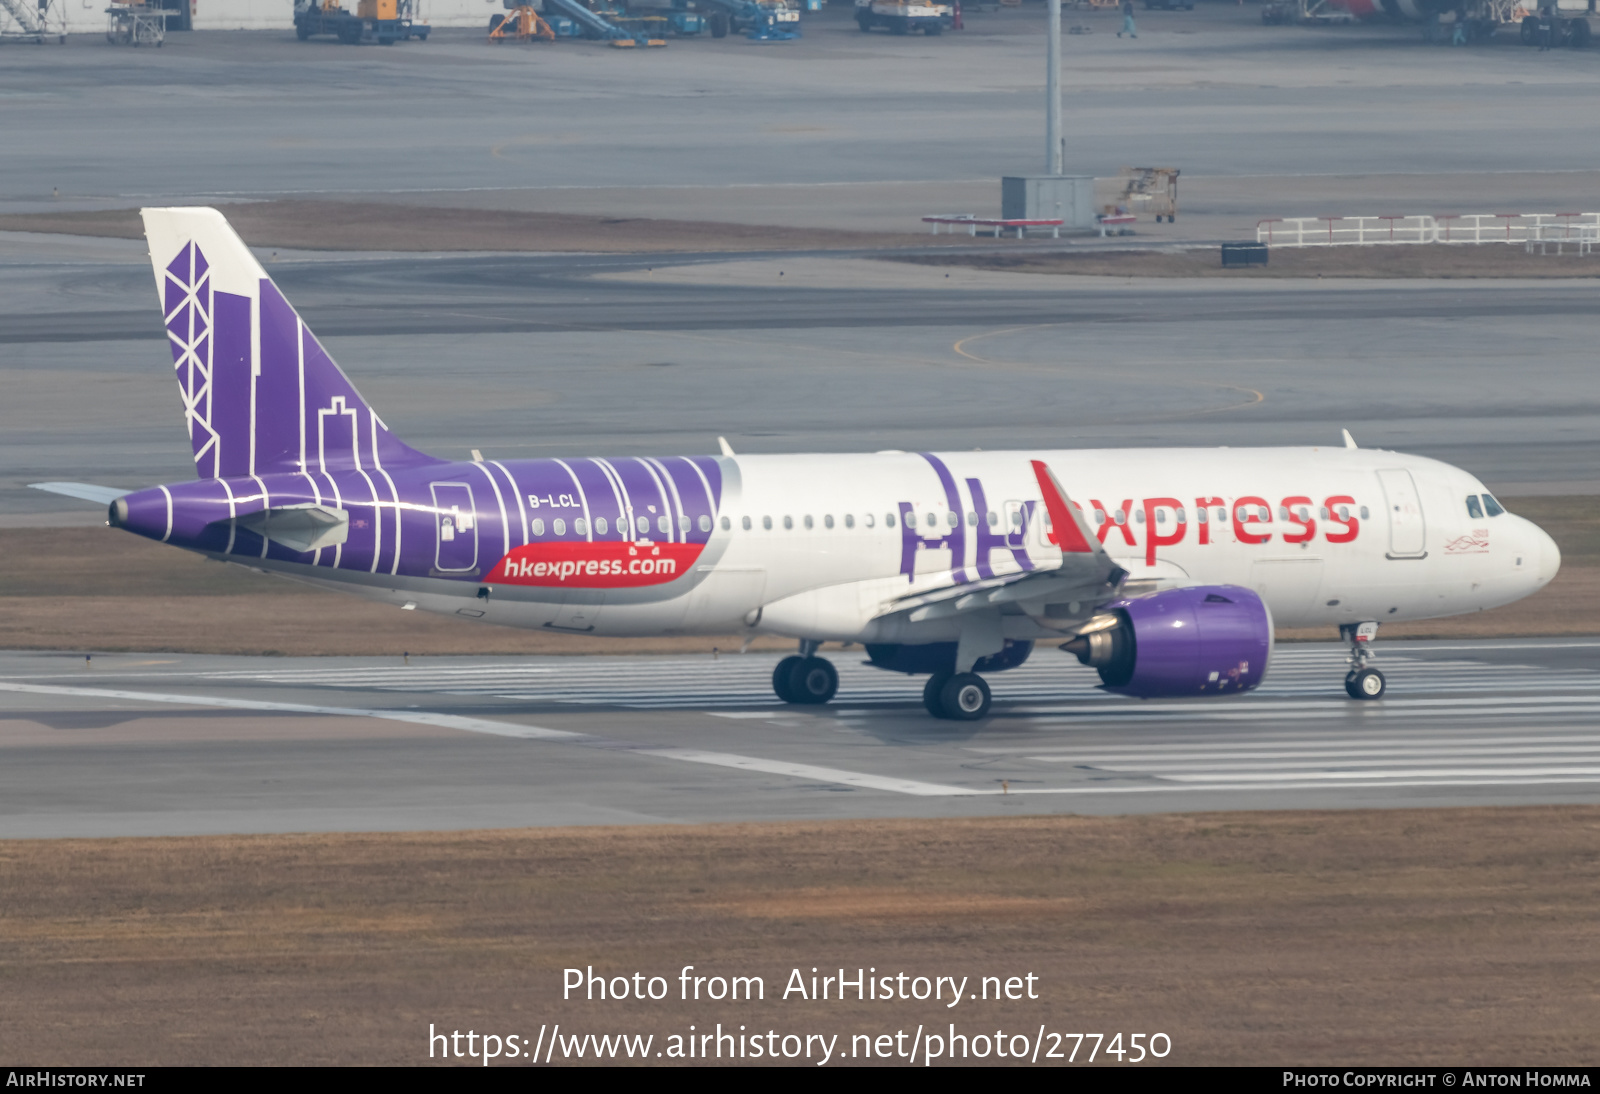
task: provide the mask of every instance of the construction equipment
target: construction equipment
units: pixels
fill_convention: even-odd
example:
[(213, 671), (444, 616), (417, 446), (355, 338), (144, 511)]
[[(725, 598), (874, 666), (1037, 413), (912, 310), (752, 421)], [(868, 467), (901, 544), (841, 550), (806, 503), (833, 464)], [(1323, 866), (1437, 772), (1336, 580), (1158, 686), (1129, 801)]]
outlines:
[(1174, 223), (1178, 209), (1177, 188), (1180, 169), (1169, 167), (1122, 167), (1118, 179), (1121, 188), (1115, 206), (1106, 206), (1105, 210), (1110, 213), (1115, 207), (1153, 214), (1157, 223), (1164, 219)]
[(546, 40), (553, 41), (556, 36), (550, 24), (543, 19), (533, 7), (517, 3), (513, 0), (504, 0), (505, 6), (511, 10), (507, 15), (496, 14), (491, 16), (489, 24), (489, 40), (493, 42)]
[(855, 0), (855, 17), (861, 32), (868, 32), (875, 26), (883, 26), (895, 35), (905, 35), (916, 29), (928, 36), (938, 36), (953, 23), (953, 8), (949, 5), (926, 2), (922, 0)]
[(724, 37), (730, 29), (743, 31), (748, 39), (758, 41), (783, 41), (801, 38), (800, 12), (783, 0), (697, 0), (698, 5), (716, 9), (712, 14), (710, 22), (711, 35), (716, 38)]
[(144, 4), (114, 4), (105, 10), (108, 16), (107, 41), (117, 44), (137, 46), (152, 45), (159, 47), (163, 44), (165, 35), (166, 12), (162, 9), (150, 7)]
[(64, 45), (66, 37), (66, 20), (64, 0), (0, 0), (0, 39), (27, 41), (41, 44), (48, 38), (55, 38)]
[(397, 41), (413, 39), (426, 40), (431, 27), (416, 17), (418, 0), (358, 0), (356, 15), (343, 10), (339, 0), (297, 0), (294, 12), (294, 23), (297, 36), (302, 42), (316, 35), (333, 35), (346, 44), (356, 45), (366, 40), (389, 46)]

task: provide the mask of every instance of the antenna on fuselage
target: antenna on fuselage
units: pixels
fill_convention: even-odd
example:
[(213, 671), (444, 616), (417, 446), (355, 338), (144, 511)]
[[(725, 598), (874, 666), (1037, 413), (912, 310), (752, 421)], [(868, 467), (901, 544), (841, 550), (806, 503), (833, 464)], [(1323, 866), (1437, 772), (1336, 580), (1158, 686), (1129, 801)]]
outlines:
[(1345, 446), (1348, 449), (1357, 449), (1358, 447), (1348, 429), (1341, 429)]
[(720, 436), (717, 438), (721, 454), (725, 457), (734, 457), (735, 453), (728, 442), (724, 437)]

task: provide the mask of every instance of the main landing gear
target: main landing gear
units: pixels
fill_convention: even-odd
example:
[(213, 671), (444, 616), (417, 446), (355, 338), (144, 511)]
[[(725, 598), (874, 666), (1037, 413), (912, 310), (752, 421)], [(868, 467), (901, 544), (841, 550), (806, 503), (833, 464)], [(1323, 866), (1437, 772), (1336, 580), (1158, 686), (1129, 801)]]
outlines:
[(932, 674), (924, 686), (923, 701), (929, 713), (935, 717), (958, 721), (974, 721), (984, 718), (989, 711), (992, 700), (991, 690), (983, 678), (974, 673), (939, 672)]
[(802, 641), (800, 654), (783, 658), (775, 668), (772, 679), (773, 689), (779, 698), (788, 703), (800, 705), (822, 705), (832, 699), (838, 689), (838, 677), (836, 669), (828, 660), (815, 656), (819, 643)]
[(1341, 637), (1351, 645), (1349, 668), (1345, 680), (1346, 693), (1354, 700), (1379, 700), (1386, 692), (1386, 679), (1381, 671), (1368, 665), (1373, 656), (1369, 644), (1376, 638), (1377, 622), (1365, 622), (1358, 624), (1345, 624), (1340, 627)]

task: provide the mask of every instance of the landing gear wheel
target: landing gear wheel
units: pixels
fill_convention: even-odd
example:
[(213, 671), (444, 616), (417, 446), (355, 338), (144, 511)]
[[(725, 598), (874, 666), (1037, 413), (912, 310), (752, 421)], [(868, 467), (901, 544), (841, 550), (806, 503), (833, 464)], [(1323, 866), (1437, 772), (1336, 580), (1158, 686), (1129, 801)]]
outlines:
[(929, 677), (925, 684), (923, 695), (923, 703), (929, 714), (937, 718), (945, 717), (941, 704), (940, 696), (945, 683), (949, 681), (953, 674), (946, 672), (936, 672)]
[(835, 695), (838, 685), (838, 674), (830, 661), (816, 657), (795, 658), (799, 663), (791, 668), (788, 684), (787, 702), (808, 705), (819, 705), (827, 703)]
[(980, 676), (971, 673), (953, 675), (944, 684), (940, 691), (940, 705), (945, 718), (960, 721), (973, 721), (983, 718), (989, 711), (992, 698), (990, 688)]
[(1353, 700), (1375, 700), (1382, 697), (1386, 690), (1386, 679), (1381, 671), (1373, 668), (1355, 670), (1346, 676), (1345, 686), (1347, 693)]
[(779, 661), (773, 672), (772, 685), (775, 693), (783, 702), (792, 703), (797, 701), (793, 696), (790, 689), (790, 683), (795, 670), (806, 660), (794, 654)]

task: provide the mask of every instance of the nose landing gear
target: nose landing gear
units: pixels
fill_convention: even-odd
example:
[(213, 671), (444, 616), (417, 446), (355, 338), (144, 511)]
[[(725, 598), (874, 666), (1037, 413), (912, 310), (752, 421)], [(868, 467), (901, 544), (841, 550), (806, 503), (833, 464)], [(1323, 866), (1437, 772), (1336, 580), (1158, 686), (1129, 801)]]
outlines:
[(1377, 622), (1365, 622), (1358, 624), (1345, 624), (1340, 627), (1341, 637), (1352, 645), (1348, 662), (1349, 668), (1345, 680), (1345, 689), (1352, 699), (1365, 701), (1380, 699), (1386, 692), (1386, 679), (1381, 671), (1368, 665), (1373, 656), (1369, 644), (1376, 638)]

